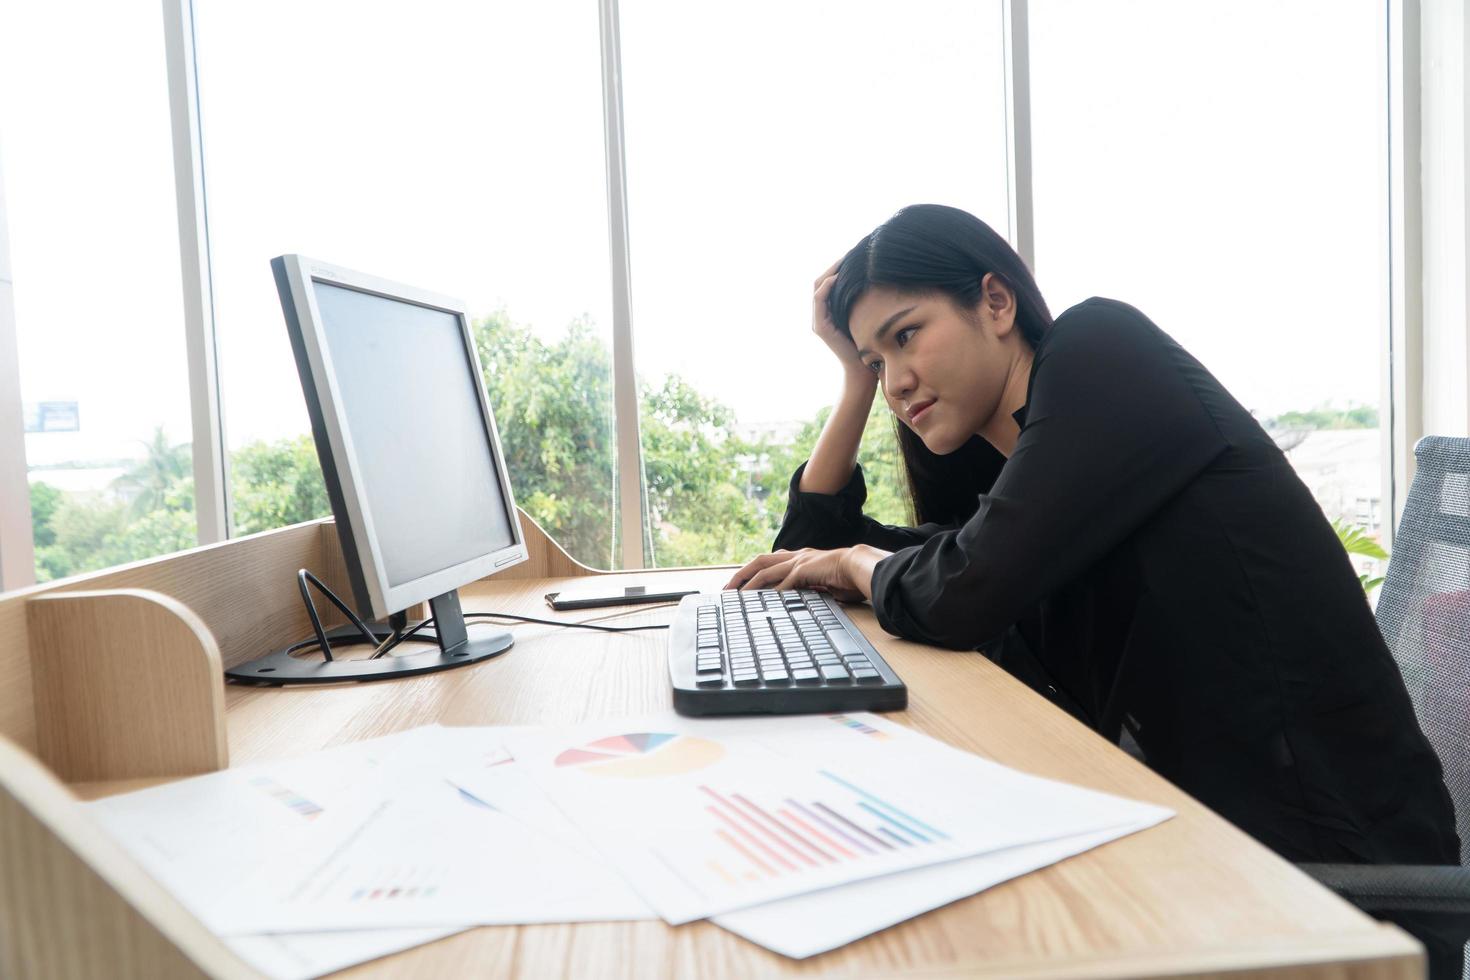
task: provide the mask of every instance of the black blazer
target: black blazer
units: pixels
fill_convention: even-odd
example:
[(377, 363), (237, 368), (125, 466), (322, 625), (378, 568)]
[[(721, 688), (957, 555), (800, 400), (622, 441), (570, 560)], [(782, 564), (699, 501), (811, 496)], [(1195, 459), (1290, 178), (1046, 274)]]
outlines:
[(1095, 297), (1060, 315), (1036, 353), (1017, 447), (989, 487), (976, 487), (979, 508), (962, 526), (884, 526), (861, 514), (865, 493), (860, 469), (838, 495), (800, 493), (798, 470), (775, 548), (832, 548), (865, 542), (896, 553), (877, 564), (872, 602), (881, 626), (898, 636), (971, 651), (1009, 634), (1000, 661), (1114, 741), (1126, 725), (1152, 768), (1290, 860), (1459, 864), (1459, 843), (1439, 761), (1417, 725), (1411, 702), (1346, 554), (1321, 510), (1270, 437), (1205, 368), (1135, 308)]

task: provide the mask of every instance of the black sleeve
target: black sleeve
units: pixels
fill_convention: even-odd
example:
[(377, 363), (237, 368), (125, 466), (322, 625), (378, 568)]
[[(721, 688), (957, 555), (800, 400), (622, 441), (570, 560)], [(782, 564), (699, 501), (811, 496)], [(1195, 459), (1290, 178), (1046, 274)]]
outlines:
[(913, 528), (881, 524), (861, 512), (867, 496), (861, 465), (857, 465), (847, 484), (835, 494), (801, 492), (798, 485), (807, 463), (803, 463), (792, 476), (789, 486), (787, 510), (771, 550), (810, 548), (829, 549), (866, 544), (891, 552), (920, 543), (950, 527), (934, 524)]
[(997, 637), (1028, 609), (1087, 569), (1144, 524), (1229, 446), (1190, 381), (1190, 372), (1205, 371), (1136, 310), (1117, 302), (1092, 300), (1059, 319), (1036, 355), (1024, 424), (1015, 450), (975, 515), (957, 530), (938, 534), (877, 564), (873, 580), (873, 604), (880, 624), (890, 633), (956, 649), (972, 649)]

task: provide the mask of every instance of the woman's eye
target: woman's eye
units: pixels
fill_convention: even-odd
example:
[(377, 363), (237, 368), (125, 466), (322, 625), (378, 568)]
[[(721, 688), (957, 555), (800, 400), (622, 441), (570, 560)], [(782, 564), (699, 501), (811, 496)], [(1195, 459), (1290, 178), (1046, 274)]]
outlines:
[(904, 328), (896, 333), (894, 337), (896, 345), (901, 348), (906, 345), (918, 328), (914, 326)]
[(868, 363), (868, 367), (871, 372), (878, 375), (881, 371), (882, 362), (876, 360)]

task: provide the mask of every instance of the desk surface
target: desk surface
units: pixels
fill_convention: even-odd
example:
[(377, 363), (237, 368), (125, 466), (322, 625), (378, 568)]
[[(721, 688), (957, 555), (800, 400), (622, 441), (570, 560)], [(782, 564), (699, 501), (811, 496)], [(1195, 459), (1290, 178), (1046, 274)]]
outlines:
[[(824, 955), (800, 962), (783, 958), (702, 921), (675, 928), (652, 922), (480, 928), (349, 970), (343, 976), (441, 977), (462, 975), (679, 977), (965, 975), (1030, 976), (1130, 976), (1260, 971), (1306, 977), (1410, 977), (1422, 975), (1417, 945), (1393, 927), (1379, 925), (1325, 891), (1251, 839), (977, 655), (944, 651), (887, 637), (864, 606), (848, 610), (910, 687), (909, 710), (888, 716), (937, 738), (1020, 770), (1173, 808), (1179, 815), (1165, 824), (979, 894)], [(231, 764), (288, 756), (422, 725), (555, 724), (668, 709), (670, 703), (663, 632), (616, 635), (515, 624), (516, 646), (501, 658), (464, 669), (380, 683), (278, 689), (226, 688)], [(461, 591), (465, 609), (630, 625), (670, 621), (672, 607), (551, 613), (540, 597), (573, 579), (481, 582)], [(728, 570), (659, 573), (716, 589)], [(121, 784), (76, 785), (79, 795), (94, 797), (128, 787)]]

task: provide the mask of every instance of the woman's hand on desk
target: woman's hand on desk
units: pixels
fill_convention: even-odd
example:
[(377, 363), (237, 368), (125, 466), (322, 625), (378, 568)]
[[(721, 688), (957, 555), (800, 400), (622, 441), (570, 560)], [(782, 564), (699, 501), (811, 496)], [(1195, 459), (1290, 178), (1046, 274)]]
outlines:
[(757, 557), (737, 571), (725, 588), (730, 589), (780, 589), (817, 588), (827, 591), (842, 601), (870, 600), (873, 571), (876, 564), (892, 553), (866, 545), (857, 545), (852, 547), (830, 550), (804, 549), (793, 551), (779, 551)]

